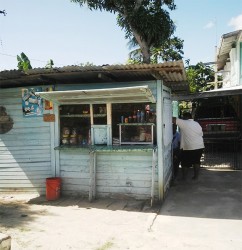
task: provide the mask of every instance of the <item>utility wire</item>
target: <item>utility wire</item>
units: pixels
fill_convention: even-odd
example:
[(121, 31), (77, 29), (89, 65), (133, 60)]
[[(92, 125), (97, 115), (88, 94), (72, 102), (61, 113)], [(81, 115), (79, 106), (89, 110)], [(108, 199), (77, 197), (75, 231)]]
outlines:
[[(0, 53), (0, 55), (11, 57), (17, 58), (15, 57), (18, 57), (13, 55), (2, 53)], [(28, 60), (32, 61), (36, 61), (40, 62), (47, 63), (47, 61), (44, 61), (36, 59), (31, 59), (31, 58)], [(63, 64), (59, 64), (55, 63), (54, 64), (63, 66)]]

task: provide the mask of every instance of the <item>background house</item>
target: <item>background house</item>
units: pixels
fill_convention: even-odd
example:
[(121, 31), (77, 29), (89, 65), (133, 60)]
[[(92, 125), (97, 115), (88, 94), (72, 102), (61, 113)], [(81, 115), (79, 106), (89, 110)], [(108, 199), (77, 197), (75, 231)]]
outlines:
[(222, 73), (223, 79), (223, 88), (229, 88), (238, 86), (242, 85), (242, 34), (242, 30), (238, 30), (233, 32), (222, 35), (220, 45), (218, 49), (217, 62), (217, 66), (218, 72)]
[[(211, 130), (211, 136), (205, 140), (206, 150), (204, 160), (204, 165), (219, 167), (229, 167), (237, 169), (241, 169), (242, 161), (241, 156), (241, 140), (242, 128), (241, 124), (242, 118), (242, 102), (241, 98), (242, 92), (242, 30), (232, 32), (222, 35), (220, 43), (217, 52), (215, 66), (215, 72), (222, 75), (223, 79), (221, 88), (216, 88), (213, 90), (185, 95), (173, 96), (173, 100), (181, 101), (182, 100), (191, 101), (197, 103), (202, 103), (203, 108), (199, 109), (203, 111), (202, 118), (198, 113), (195, 117), (199, 119), (208, 134)], [(227, 115), (225, 118), (223, 110), (225, 110), (227, 104), (231, 105), (235, 112), (226, 112), (234, 115)], [(230, 132), (234, 132), (234, 136), (229, 136)], [(213, 109), (218, 114), (213, 113)], [(198, 105), (194, 105), (195, 108)]]

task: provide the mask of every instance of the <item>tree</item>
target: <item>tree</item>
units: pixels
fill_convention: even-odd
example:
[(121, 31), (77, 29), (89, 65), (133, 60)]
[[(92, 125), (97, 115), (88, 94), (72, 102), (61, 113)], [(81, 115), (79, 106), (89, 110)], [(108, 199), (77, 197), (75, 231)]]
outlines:
[(173, 34), (175, 30), (175, 26), (173, 21), (171, 19), (169, 13), (166, 9), (170, 10), (174, 10), (176, 7), (173, 0), (103, 0), (71, 0), (71, 2), (79, 3), (80, 6), (86, 5), (90, 10), (94, 10), (107, 11), (112, 13), (117, 14), (117, 23), (125, 32), (125, 38), (130, 40), (139, 45), (142, 56), (142, 63), (151, 63), (151, 48), (159, 48), (160, 46), (164, 46), (164, 44)]
[[(215, 81), (214, 83), (215, 77), (215, 72), (213, 68), (201, 62), (200, 62), (195, 65), (189, 65), (189, 60), (187, 61), (188, 65), (186, 68), (186, 72), (187, 78), (189, 84), (190, 90), (191, 93), (209, 90), (214, 89)], [(221, 80), (221, 76), (220, 78), (217, 80)], [(217, 87), (222, 87), (220, 86), (219, 86)]]
[[(159, 63), (165, 61), (169, 61), (180, 60), (184, 57), (182, 55), (184, 54), (183, 49), (183, 40), (182, 40), (177, 37), (173, 37), (164, 42), (161, 46), (157, 48), (153, 47), (151, 49), (151, 55), (150, 57), (151, 63)], [(131, 51), (129, 55), (129, 59), (128, 63), (133, 64), (138, 63), (142, 63), (142, 56), (141, 49), (138, 48), (132, 51)]]
[(17, 64), (17, 66), (19, 70), (21, 70), (25, 71), (29, 69), (33, 69), (32, 68), (30, 61), (26, 55), (22, 52), (19, 57), (19, 55), (17, 55), (18, 66)]

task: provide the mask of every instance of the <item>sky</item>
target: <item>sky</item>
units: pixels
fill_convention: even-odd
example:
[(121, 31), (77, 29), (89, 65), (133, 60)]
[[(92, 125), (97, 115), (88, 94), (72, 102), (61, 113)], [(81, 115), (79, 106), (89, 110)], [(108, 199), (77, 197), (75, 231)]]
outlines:
[[(128, 42), (125, 38), (125, 33), (117, 24), (115, 15), (107, 12), (91, 11), (84, 7), (80, 8), (79, 5), (68, 0), (0, 0), (0, 10), (6, 10), (7, 16), (0, 14), (0, 71), (7, 70), (17, 69), (17, 56), (24, 52), (30, 60), (33, 68), (43, 68), (51, 58), (54, 62), (54, 67), (61, 67), (71, 65), (77, 65), (91, 63), (95, 65), (112, 64), (126, 64), (129, 51)], [(175, 35), (184, 40), (184, 62), (189, 59), (191, 64), (195, 64), (199, 62), (214, 62), (215, 58), (215, 47), (219, 46), (220, 40), (222, 35), (236, 30), (242, 29), (242, 0), (175, 0), (177, 9), (169, 13), (176, 26), (176, 30)]]

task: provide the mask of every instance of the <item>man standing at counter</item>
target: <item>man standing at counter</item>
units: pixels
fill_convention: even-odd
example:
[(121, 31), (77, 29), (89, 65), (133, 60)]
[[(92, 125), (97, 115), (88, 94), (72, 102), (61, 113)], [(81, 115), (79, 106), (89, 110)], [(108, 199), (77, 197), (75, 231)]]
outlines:
[(194, 174), (193, 179), (196, 180), (198, 179), (200, 166), (200, 162), (204, 147), (203, 134), (202, 128), (201, 127), (198, 122), (194, 121), (190, 112), (184, 112), (183, 115), (183, 119), (178, 119), (180, 118), (173, 117), (173, 124), (175, 124), (180, 128), (181, 138), (181, 142), (180, 147), (182, 151), (181, 152), (181, 163), (183, 180), (186, 180), (187, 173), (188, 169), (189, 168), (193, 166), (194, 170)]

